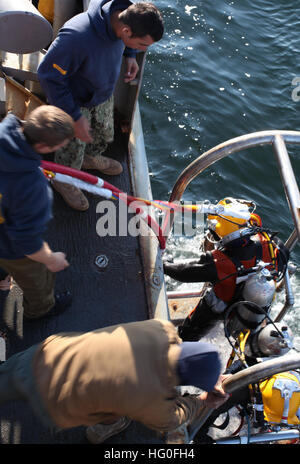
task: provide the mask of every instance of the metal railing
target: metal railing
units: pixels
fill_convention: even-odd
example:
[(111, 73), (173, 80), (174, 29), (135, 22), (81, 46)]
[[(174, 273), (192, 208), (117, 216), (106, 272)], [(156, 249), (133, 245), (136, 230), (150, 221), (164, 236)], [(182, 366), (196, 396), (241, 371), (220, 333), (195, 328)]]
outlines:
[[(257, 132), (245, 135), (232, 139), (220, 144), (201, 155), (185, 168), (175, 183), (169, 199), (169, 202), (180, 201), (188, 185), (193, 180), (206, 169), (216, 162), (226, 157), (250, 148), (265, 145), (272, 145), (277, 162), (277, 166), (280, 174), (288, 204), (292, 217), (294, 225), (294, 229), (292, 233), (285, 243), (285, 246), (291, 251), (300, 239), (300, 193), (286, 146), (286, 143), (291, 144), (300, 144), (300, 132), (296, 131), (289, 131), (274, 130)], [(289, 277), (288, 274), (284, 280), (284, 284), (286, 292), (286, 301), (276, 321), (281, 320), (285, 314), (292, 306), (294, 302), (291, 290)], [(171, 230), (174, 218), (171, 215), (168, 219), (169, 225), (168, 230)], [(184, 297), (183, 293), (180, 297)]]
[[(232, 139), (220, 144), (201, 155), (188, 166), (186, 167), (177, 180), (174, 186), (170, 197), (170, 201), (179, 201), (190, 182), (207, 168), (216, 162), (228, 156), (246, 149), (267, 144), (274, 145), (275, 139), (279, 137), (282, 138), (284, 143), (300, 144), (300, 132), (294, 131), (285, 131), (276, 130), (272, 131), (263, 131), (245, 135)], [(276, 149), (278, 149), (279, 143), (277, 141), (276, 145)], [(287, 173), (282, 171), (284, 178)], [(279, 148), (280, 153), (281, 153), (283, 146)], [(289, 156), (286, 152), (285, 155)]]
[(279, 441), (287, 441), (299, 440), (300, 436), (299, 430), (295, 429), (289, 430), (281, 430), (277, 432), (273, 432), (261, 433), (249, 436), (249, 437), (245, 436), (229, 437), (230, 438), (219, 439), (215, 441), (215, 444), (247, 444), (260, 443), (258, 444), (265, 443), (273, 443)]
[[(224, 380), (223, 385), (224, 390), (228, 393), (232, 393), (259, 381), (263, 378), (270, 377), (278, 373), (296, 369), (299, 369), (300, 365), (300, 353), (294, 353), (292, 354), (288, 353), (288, 354), (269, 359), (269, 360), (259, 363), (238, 372)], [(190, 444), (194, 439), (198, 432), (210, 416), (213, 410), (206, 406), (205, 405), (196, 420), (187, 427), (187, 435)], [(268, 435), (268, 442), (277, 438)], [(294, 437), (288, 436), (289, 439)], [(236, 437), (237, 441), (240, 438)]]

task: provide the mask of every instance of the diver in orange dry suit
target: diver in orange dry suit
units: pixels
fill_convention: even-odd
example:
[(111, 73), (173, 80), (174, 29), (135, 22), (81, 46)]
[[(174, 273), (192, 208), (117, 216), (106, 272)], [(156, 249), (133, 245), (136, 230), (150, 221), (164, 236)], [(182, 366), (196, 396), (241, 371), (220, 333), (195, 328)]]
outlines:
[(209, 282), (210, 284), (203, 297), (178, 329), (179, 335), (183, 340), (196, 341), (206, 334), (218, 320), (223, 318), (225, 312), (233, 303), (242, 299), (247, 285), (247, 280), (255, 266), (261, 263), (269, 263), (268, 269), (277, 283), (284, 275), (289, 257), (289, 251), (279, 238), (262, 227), (261, 219), (257, 214), (249, 213), (249, 220), (233, 217), (226, 213), (227, 208), (232, 211), (240, 211), (242, 207), (247, 212), (250, 204), (244, 200), (238, 200), (228, 197), (218, 203), (224, 205), (225, 211), (221, 216), (212, 215), (208, 216), (209, 228), (215, 240), (214, 249), (200, 254), (199, 258), (192, 260), (184, 260), (175, 263), (164, 261), (164, 273), (174, 279), (181, 282)]

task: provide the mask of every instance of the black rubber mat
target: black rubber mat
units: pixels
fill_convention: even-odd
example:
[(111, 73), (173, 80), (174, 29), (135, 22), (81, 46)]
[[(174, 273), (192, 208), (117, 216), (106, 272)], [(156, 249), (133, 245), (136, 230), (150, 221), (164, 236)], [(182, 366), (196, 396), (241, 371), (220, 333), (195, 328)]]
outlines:
[[(54, 191), (53, 216), (46, 238), (51, 248), (56, 251), (64, 251), (71, 265), (65, 271), (57, 273), (56, 291), (71, 290), (73, 297), (72, 306), (64, 313), (56, 317), (32, 322), (23, 322), (22, 311), (22, 296), (18, 288), (14, 287), (2, 309), (2, 325), (8, 332), (7, 358), (17, 352), (21, 351), (55, 333), (69, 331), (84, 332), (115, 324), (147, 319), (148, 315), (138, 238), (127, 236), (102, 237), (97, 234), (96, 226), (100, 216), (97, 212), (97, 204), (104, 199), (87, 193), (91, 208), (86, 212), (76, 212), (66, 205), (59, 194)], [(25, 402), (12, 402), (0, 408), (1, 428), (0, 443), (40, 444), (73, 443), (87, 443), (84, 427), (53, 433), (42, 425)], [(124, 191), (131, 193), (127, 162), (127, 136), (119, 134), (110, 149), (111, 156), (122, 163), (124, 171), (119, 177), (106, 176), (102, 178)], [(119, 435), (110, 439), (107, 443), (160, 443), (161, 439), (157, 434), (136, 423), (132, 423), (128, 429)], [(100, 256), (107, 261), (107, 266), (101, 271), (95, 264), (95, 259)], [(98, 171), (93, 174), (103, 177)]]

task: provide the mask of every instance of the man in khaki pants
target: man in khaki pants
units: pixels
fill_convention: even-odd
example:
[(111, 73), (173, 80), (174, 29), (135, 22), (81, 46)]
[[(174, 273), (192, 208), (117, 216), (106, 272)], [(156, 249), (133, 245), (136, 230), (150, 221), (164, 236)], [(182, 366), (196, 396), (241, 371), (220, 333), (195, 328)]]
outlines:
[[(87, 426), (86, 434), (88, 441), (95, 444), (102, 443), (112, 436), (123, 431), (130, 425), (132, 420), (139, 422), (150, 429), (166, 433), (175, 430), (196, 420), (204, 407), (217, 408), (230, 397), (222, 388), (221, 363), (217, 348), (210, 344), (198, 342), (182, 342), (178, 336), (175, 326), (169, 321), (152, 319), (107, 327), (84, 333), (63, 333), (52, 335), (40, 343), (12, 356), (0, 366), (0, 405), (12, 400), (22, 400), (28, 402), (35, 413), (44, 424), (52, 429), (66, 429), (83, 425)], [(203, 390), (200, 394), (182, 396), (176, 387), (181, 385), (192, 385)]]
[(22, 121), (13, 114), (9, 114), (0, 124), (0, 268), (13, 278), (23, 292), (23, 299), (24, 317), (29, 320), (56, 314), (70, 305), (72, 296), (67, 292), (54, 296), (55, 273), (64, 269), (69, 265), (63, 252), (53, 252), (43, 238), (48, 222), (52, 218), (51, 207), (51, 190), (45, 177), (40, 168), (41, 155), (52, 152), (61, 147), (65, 146), (74, 135), (73, 122), (72, 118), (60, 109), (53, 106), (43, 105), (31, 112), (26, 121)]

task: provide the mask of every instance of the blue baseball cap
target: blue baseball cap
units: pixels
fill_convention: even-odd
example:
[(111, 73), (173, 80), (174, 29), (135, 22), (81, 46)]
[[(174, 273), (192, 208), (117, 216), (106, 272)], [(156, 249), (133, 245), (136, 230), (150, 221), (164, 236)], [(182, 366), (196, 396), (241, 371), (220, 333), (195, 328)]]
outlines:
[(210, 344), (201, 342), (184, 342), (180, 345), (181, 351), (177, 366), (177, 370), (180, 381), (180, 385), (190, 386), (194, 386), (208, 392), (213, 390), (215, 385), (216, 384), (221, 372), (221, 363), (218, 352), (214, 346)]

